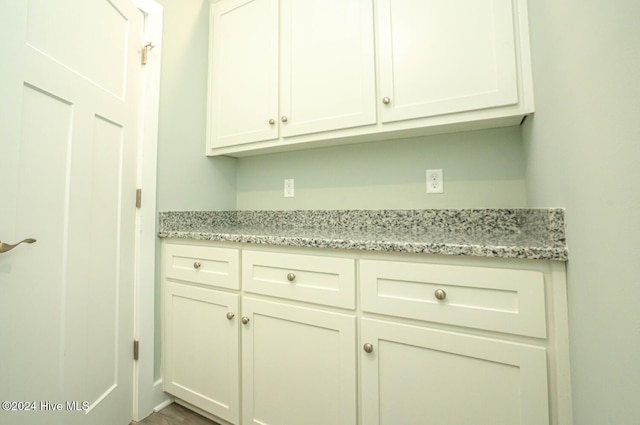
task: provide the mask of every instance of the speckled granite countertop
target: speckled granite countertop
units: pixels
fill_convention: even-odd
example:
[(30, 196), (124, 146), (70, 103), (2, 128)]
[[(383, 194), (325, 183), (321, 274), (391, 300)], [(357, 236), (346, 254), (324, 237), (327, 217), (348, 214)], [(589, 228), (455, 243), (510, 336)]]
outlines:
[(565, 240), (564, 209), (435, 209), (431, 210), (344, 210), (246, 211), (160, 212), (159, 236), (165, 238), (179, 238), (286, 246), (349, 249), (375, 251), (531, 259), (544, 259), (566, 261), (568, 253)]

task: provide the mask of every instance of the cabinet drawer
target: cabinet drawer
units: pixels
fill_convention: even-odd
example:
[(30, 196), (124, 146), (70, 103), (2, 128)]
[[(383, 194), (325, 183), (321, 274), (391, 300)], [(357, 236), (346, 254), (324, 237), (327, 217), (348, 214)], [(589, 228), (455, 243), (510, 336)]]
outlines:
[(542, 338), (546, 337), (544, 285), (544, 276), (542, 272), (535, 271), (395, 262), (364, 260), (360, 262), (361, 297), (362, 307), (364, 311), (422, 320)]
[(232, 289), (239, 289), (239, 250), (222, 248), (173, 244), (166, 244), (165, 249), (165, 276), (168, 278)]
[(353, 259), (305, 255), (301, 255), (255, 251), (243, 251), (242, 272), (243, 289), (249, 292), (326, 305), (348, 308), (355, 308), (355, 265)]

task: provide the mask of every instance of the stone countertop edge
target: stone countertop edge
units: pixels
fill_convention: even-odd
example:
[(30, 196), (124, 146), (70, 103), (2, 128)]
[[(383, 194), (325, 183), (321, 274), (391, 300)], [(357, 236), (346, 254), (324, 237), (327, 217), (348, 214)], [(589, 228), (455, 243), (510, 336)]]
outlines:
[(554, 208), (550, 209), (451, 209), (417, 210), (325, 210), (261, 211), (194, 211), (160, 212), (159, 217), (159, 237), (243, 243), (264, 245), (361, 250), (372, 251), (483, 257), (510, 258), (567, 261), (568, 251), (565, 241), (564, 209)]

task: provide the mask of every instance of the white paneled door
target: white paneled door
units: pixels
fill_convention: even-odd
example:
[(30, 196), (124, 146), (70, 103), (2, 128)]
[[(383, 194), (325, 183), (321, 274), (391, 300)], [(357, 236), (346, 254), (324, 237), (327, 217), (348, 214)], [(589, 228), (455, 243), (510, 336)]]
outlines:
[(0, 10), (0, 240), (8, 243), (31, 237), (38, 241), (0, 254), (0, 382), (0, 423), (13, 425), (62, 424), (125, 425), (131, 421), (133, 408), (133, 364), (132, 351), (134, 298), (135, 198), (138, 139), (140, 128), (140, 52), (144, 15), (128, 0), (2, 0)]

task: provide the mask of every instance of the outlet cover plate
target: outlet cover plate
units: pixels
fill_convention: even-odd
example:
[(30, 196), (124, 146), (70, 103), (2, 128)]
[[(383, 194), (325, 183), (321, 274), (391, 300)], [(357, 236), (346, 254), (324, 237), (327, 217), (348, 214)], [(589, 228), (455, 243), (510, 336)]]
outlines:
[(284, 182), (284, 197), (289, 198), (289, 197), (293, 197), (295, 196), (294, 187), (294, 179), (285, 179)]
[(426, 169), (426, 193), (431, 194), (440, 194), (444, 192), (443, 172), (442, 169)]

